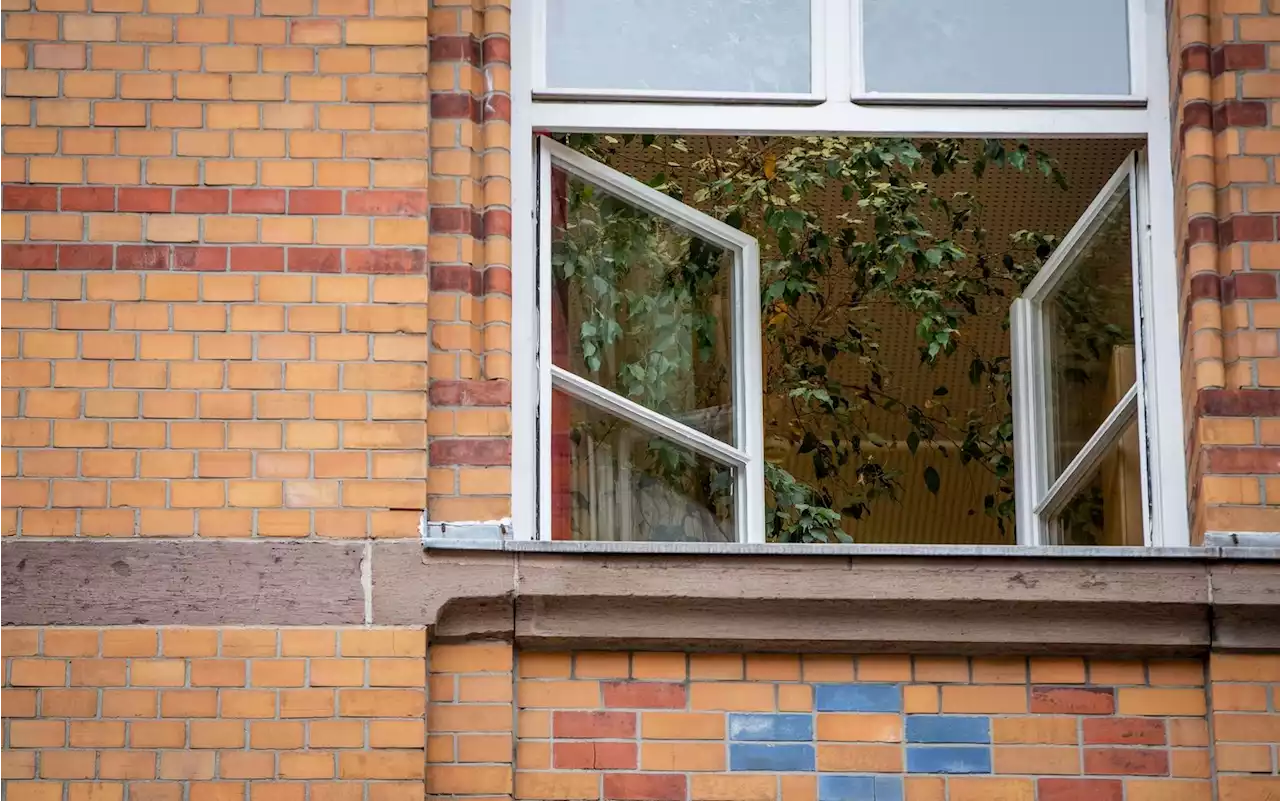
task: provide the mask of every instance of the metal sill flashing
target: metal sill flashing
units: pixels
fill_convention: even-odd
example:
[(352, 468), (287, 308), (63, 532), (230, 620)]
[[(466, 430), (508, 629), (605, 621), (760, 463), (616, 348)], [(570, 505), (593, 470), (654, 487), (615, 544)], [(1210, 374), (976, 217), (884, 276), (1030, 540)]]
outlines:
[(1207, 547), (1163, 548), (1124, 547), (1004, 546), (929, 545), (686, 543), (635, 542), (540, 541), (492, 539), (466, 539), (427, 537), (422, 540), (424, 550), (453, 551), (492, 551), (535, 554), (630, 555), (750, 556), (843, 557), (967, 557), (1081, 559), (1184, 560), (1214, 561), (1219, 560), (1280, 560), (1280, 536), (1262, 535), (1237, 535), (1236, 544), (1228, 537), (1215, 537)]

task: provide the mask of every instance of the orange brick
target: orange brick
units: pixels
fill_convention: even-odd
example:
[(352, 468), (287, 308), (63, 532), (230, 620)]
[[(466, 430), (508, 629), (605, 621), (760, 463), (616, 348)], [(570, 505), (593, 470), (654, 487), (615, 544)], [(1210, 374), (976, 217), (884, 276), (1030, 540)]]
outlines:
[(953, 777), (948, 781), (951, 801), (1035, 801), (1036, 794), (1034, 779), (1014, 779), (967, 777)]
[(870, 714), (836, 714), (822, 713), (817, 716), (817, 738), (821, 741), (852, 742), (902, 742), (902, 721), (898, 715)]
[(526, 652), (519, 655), (518, 673), (521, 677), (536, 678), (568, 678), (571, 671), (571, 654), (560, 652)]
[(818, 745), (817, 756), (817, 766), (820, 771), (845, 772), (867, 772), (898, 773), (903, 771), (903, 758), (902, 747), (897, 745), (824, 745)]
[(1033, 657), (1030, 662), (1030, 679), (1033, 683), (1044, 684), (1076, 684), (1085, 682), (1085, 667), (1084, 660), (1079, 658), (1059, 657)]
[(430, 651), (430, 669), (433, 673), (444, 672), (463, 673), (486, 672), (503, 672), (510, 671), (512, 667), (512, 648), (506, 644), (468, 644), (466, 645), (434, 645)]
[(942, 712), (947, 713), (998, 713), (1011, 714), (1026, 713), (1028, 709), (1027, 690), (1025, 686), (946, 686), (942, 688)]
[(713, 743), (667, 743), (663, 742), (651, 743), (642, 743), (640, 762), (641, 769), (647, 771), (681, 772), (692, 771), (725, 771), (725, 750), (722, 745)]
[(644, 712), (641, 716), (641, 736), (646, 739), (718, 740), (723, 739), (725, 730), (725, 720), (724, 715), (709, 713), (657, 712)]
[[(690, 777), (689, 797), (695, 801), (777, 801), (777, 778), (769, 775), (759, 776), (736, 774), (696, 774)], [(534, 796), (528, 797), (575, 797), (579, 796)]]
[(1120, 688), (1118, 691), (1117, 712), (1122, 715), (1172, 716), (1176, 715), (1195, 716), (1203, 716), (1207, 710), (1204, 689), (1166, 689)]
[(1078, 723), (1076, 717), (1038, 715), (1026, 717), (998, 717), (992, 719), (992, 730), (993, 742), (1008, 744), (1014, 743), (1029, 744), (1074, 744), (1079, 742)]

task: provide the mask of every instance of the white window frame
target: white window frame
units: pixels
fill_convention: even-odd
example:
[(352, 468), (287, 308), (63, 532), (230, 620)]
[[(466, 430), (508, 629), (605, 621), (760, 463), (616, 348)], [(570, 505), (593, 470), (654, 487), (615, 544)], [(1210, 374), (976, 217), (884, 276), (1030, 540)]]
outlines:
[(831, 0), (809, 0), (810, 12), (810, 86), (808, 92), (797, 93), (747, 92), (720, 92), (689, 90), (621, 89), (596, 89), (548, 86), (546, 65), (547, 0), (531, 0), (533, 4), (533, 94), (536, 98), (590, 100), (627, 100), (754, 103), (821, 103), (825, 98), (827, 56), (825, 31), (826, 9)]
[[(552, 167), (601, 187), (612, 195), (732, 252), (731, 303), (732, 415), (735, 447), (669, 417), (653, 411), (552, 363), (551, 358), (538, 358), (540, 410), (538, 416), (541, 443), (551, 443), (551, 405), (554, 389), (735, 470), (734, 525), (739, 541), (764, 542), (763, 430), (761, 345), (759, 337), (748, 333), (761, 331), (759, 303), (742, 301), (759, 298), (759, 253), (756, 239), (601, 163), (545, 137), (538, 137), (539, 178), (538, 227), (538, 298), (550, 298), (555, 287), (552, 266)], [(552, 314), (540, 314), (540, 354), (552, 354)], [(550, 447), (539, 450), (539, 485), (550, 488), (552, 467)], [(551, 504), (539, 498), (539, 530), (551, 532)]]
[(541, 0), (520, 0), (512, 5), (512, 96), (511, 151), (513, 223), (513, 469), (512, 508), (515, 537), (522, 539), (550, 538), (549, 525), (539, 519), (538, 454), (539, 340), (535, 224), (536, 190), (534, 132), (622, 132), (697, 135), (807, 135), (1046, 138), (1145, 138), (1146, 166), (1137, 182), (1138, 196), (1146, 210), (1145, 235), (1134, 229), (1145, 256), (1135, 266), (1144, 350), (1138, 367), (1146, 389), (1138, 412), (1147, 453), (1148, 546), (1189, 546), (1186, 468), (1183, 449), (1180, 339), (1168, 64), (1165, 48), (1167, 25), (1164, 0), (1131, 0), (1131, 40), (1141, 43), (1131, 51), (1131, 75), (1145, 83), (1133, 96), (1146, 98), (1143, 104), (1028, 105), (1008, 99), (946, 96), (946, 106), (931, 98), (877, 98), (877, 102), (854, 101), (850, 33), (853, 29), (851, 0), (814, 0), (825, 3), (826, 100), (816, 104), (781, 105), (716, 96), (716, 102), (660, 102), (653, 98), (586, 100), (535, 95), (536, 16)]
[[(1105, 223), (1119, 189), (1127, 187), (1127, 212), (1131, 221), (1131, 257), (1135, 346), (1139, 355), (1146, 351), (1142, 304), (1143, 264), (1149, 256), (1146, 201), (1142, 188), (1147, 176), (1142, 152), (1130, 154), (1082, 214), (1029, 285), (1011, 306), (1011, 324), (1015, 465), (1016, 528), (1019, 545), (1049, 545), (1059, 538), (1055, 521), (1080, 490), (1084, 488), (1136, 417), (1141, 432), (1145, 430), (1146, 387), (1145, 370), (1136, 370), (1134, 382), (1068, 464), (1054, 477), (1052, 461), (1055, 437), (1054, 371), (1046, 368), (1052, 361), (1050, 342), (1052, 321), (1044, 306), (1075, 266), (1077, 258)], [(1151, 531), (1151, 512), (1148, 476), (1148, 448), (1141, 448), (1141, 503), (1144, 531)]]

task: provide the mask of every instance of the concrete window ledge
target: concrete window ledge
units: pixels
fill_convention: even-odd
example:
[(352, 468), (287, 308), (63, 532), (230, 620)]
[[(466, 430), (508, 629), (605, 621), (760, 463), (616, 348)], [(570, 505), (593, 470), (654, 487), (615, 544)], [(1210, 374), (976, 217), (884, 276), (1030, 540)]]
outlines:
[(377, 577), (385, 569), (375, 561), (374, 613), (410, 614), (432, 621), (435, 639), (512, 638), (526, 647), (623, 647), (763, 650), (1167, 654), (1196, 654), (1212, 649), (1280, 649), (1280, 548), (1213, 544), (1202, 548), (1066, 548), (618, 543), (442, 540), (425, 542), (415, 592), (379, 594)]
[(1276, 548), (1221, 545), (1191, 549), (956, 548), (875, 546), (691, 545), (607, 543), (465, 542), (422, 544), (418, 539), (349, 541), (10, 540), (2, 548), (4, 625), (129, 625), (406, 626), (430, 628), (433, 640), (507, 639), (529, 648), (659, 648), (698, 650), (1196, 655), (1215, 649), (1280, 651), (1280, 563)]

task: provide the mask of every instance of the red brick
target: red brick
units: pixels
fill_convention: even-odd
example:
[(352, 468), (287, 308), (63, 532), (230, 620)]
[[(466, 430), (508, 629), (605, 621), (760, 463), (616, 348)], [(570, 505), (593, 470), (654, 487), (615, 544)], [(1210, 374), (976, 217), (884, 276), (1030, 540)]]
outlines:
[(512, 219), (509, 211), (503, 209), (491, 210), (486, 211), (483, 216), (484, 236), (499, 236), (510, 237), (512, 233)]
[(230, 249), (230, 270), (237, 271), (278, 272), (284, 269), (285, 248), (281, 247), (265, 246), (239, 246)]
[[(18, 185), (5, 185), (3, 189), (3, 210), (8, 211), (58, 211), (58, 189), (54, 187), (33, 187)], [(71, 190), (63, 189), (64, 193)]]
[(111, 269), (114, 262), (114, 248), (110, 245), (59, 245), (58, 250), (58, 265), (60, 269), (86, 270)]
[(175, 211), (181, 213), (197, 213), (226, 214), (229, 206), (229, 192), (225, 189), (193, 188), (189, 189), (178, 189), (175, 193)]
[(0, 252), (4, 267), (10, 269), (55, 269), (57, 256), (55, 245), (47, 245), (5, 244)]
[(61, 197), (61, 208), (65, 211), (115, 211), (115, 189), (110, 187), (63, 187)]
[(603, 770), (632, 770), (637, 768), (637, 748), (635, 742), (556, 742), (554, 748), (554, 767), (558, 769)]
[(1034, 714), (1113, 714), (1115, 707), (1114, 690), (1097, 688), (1070, 688), (1037, 686), (1032, 688), (1030, 711)]
[(232, 213), (265, 214), (281, 214), (285, 212), (285, 204), (286, 194), (284, 190), (270, 189), (234, 189), (231, 196)]
[(605, 707), (637, 708), (660, 708), (681, 709), (685, 708), (687, 697), (686, 687), (682, 684), (658, 682), (640, 682), (621, 681), (601, 683)]
[(341, 190), (291, 190), (288, 196), (288, 213), (302, 215), (334, 215), (341, 214), (343, 205)]
[(348, 250), (346, 256), (347, 272), (363, 274), (421, 274), (425, 272), (426, 264), (426, 252), (420, 249), (368, 249), (354, 248)]
[(1121, 780), (1101, 779), (1042, 778), (1038, 782), (1038, 801), (1123, 801), (1123, 785)]
[(511, 393), (510, 382), (503, 380), (438, 380), (431, 383), (429, 397), (431, 404), (435, 406), (505, 406), (511, 404)]
[(685, 776), (680, 774), (626, 773), (622, 774), (604, 774), (604, 799), (614, 800), (657, 801), (684, 801), (687, 792)]
[(1083, 722), (1083, 735), (1085, 744), (1162, 745), (1166, 742), (1164, 720), (1159, 718), (1085, 718)]
[(1228, 447), (1213, 447), (1204, 449), (1208, 459), (1208, 471), (1212, 473), (1254, 475), (1280, 473), (1280, 448)]
[(1131, 748), (1086, 748), (1084, 757), (1085, 773), (1090, 774), (1115, 775), (1167, 775), (1169, 771), (1169, 761), (1168, 752), (1164, 750)]
[(117, 248), (116, 259), (117, 269), (157, 270), (165, 270), (169, 268), (170, 262), (170, 249), (166, 246), (147, 246), (121, 245)]
[(439, 439), (430, 443), (430, 464), (437, 466), (450, 465), (473, 465), (478, 466), (511, 465), (511, 441), (507, 439), (476, 439)]
[(173, 254), (173, 266), (174, 270), (193, 271), (225, 271), (227, 267), (227, 259), (228, 249), (224, 247), (198, 246), (175, 246)]
[(553, 716), (553, 729), (555, 738), (575, 739), (592, 738), (621, 739), (634, 737), (636, 730), (636, 713), (618, 712), (556, 711)]
[(360, 190), (354, 190), (347, 193), (345, 209), (347, 214), (362, 216), (400, 216), (413, 217), (425, 215), (428, 207), (426, 191)]
[(342, 257), (342, 249), (334, 248), (289, 248), (287, 255), (287, 271), (292, 272), (337, 273), (341, 271)]
[(139, 188), (121, 187), (118, 192), (117, 209), (122, 212), (171, 212), (172, 190), (165, 188)]

